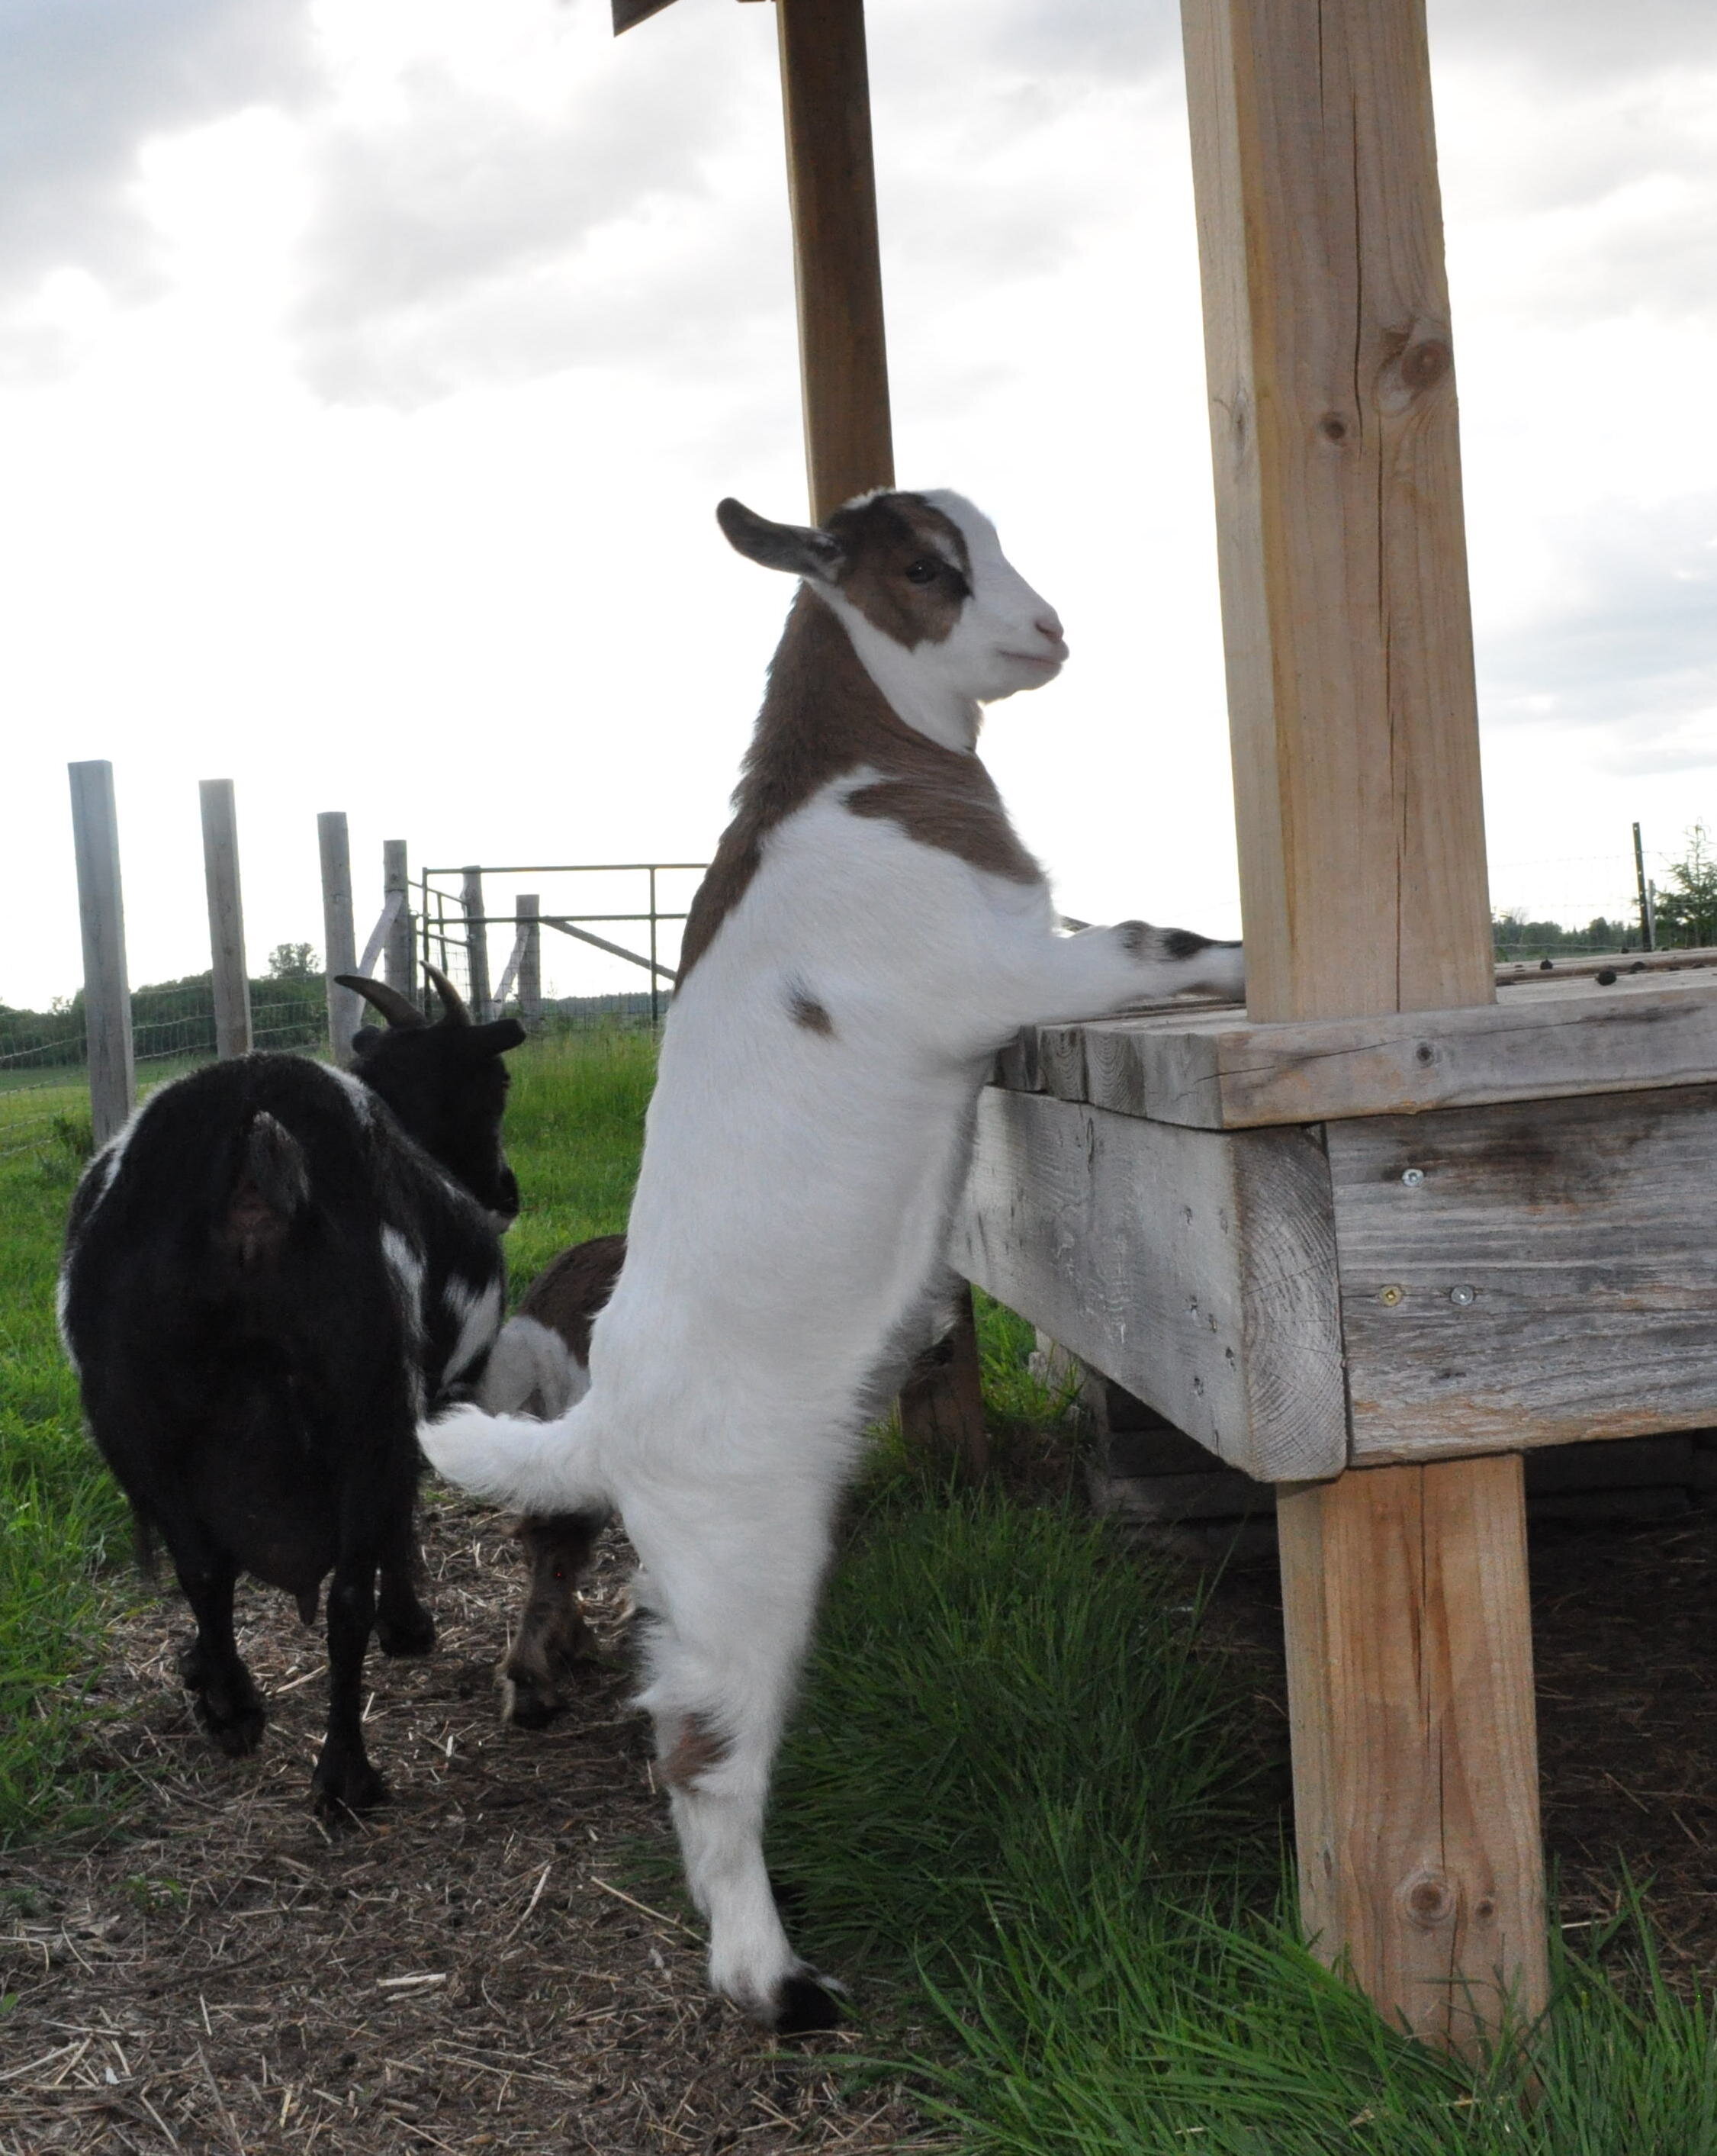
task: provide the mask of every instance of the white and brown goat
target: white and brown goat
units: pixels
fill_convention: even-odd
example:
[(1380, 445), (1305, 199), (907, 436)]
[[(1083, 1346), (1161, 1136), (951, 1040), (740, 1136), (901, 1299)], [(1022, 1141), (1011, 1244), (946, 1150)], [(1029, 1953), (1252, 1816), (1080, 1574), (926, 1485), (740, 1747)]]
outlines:
[(1051, 680), (1067, 656), (1059, 619), (1004, 558), (992, 524), (958, 495), (887, 491), (858, 498), (815, 529), (770, 523), (730, 501), (717, 510), (723, 531), (742, 555), (800, 578), (735, 798), (735, 814), (691, 910), (629, 1226), (628, 1261), (592, 1338), (589, 1391), (560, 1419), (542, 1423), (459, 1409), (421, 1434), (431, 1460), (457, 1484), (527, 1512), (618, 1508), (643, 1563), (650, 1627), (647, 1690), (692, 1896), (710, 1922), (712, 1984), (782, 2030), (824, 2025), (837, 2010), (782, 1929), (760, 1840), (772, 1766), (830, 1550), (832, 1517), (870, 1419), (932, 1329), (946, 1293), (948, 1225), (967, 1167), (976, 1096), (996, 1049), (1029, 1021), (1089, 1019), (1190, 988), (1239, 992), (1240, 948), (1137, 921), (1063, 935), (1043, 875), (1016, 835), (976, 748), (982, 705)]

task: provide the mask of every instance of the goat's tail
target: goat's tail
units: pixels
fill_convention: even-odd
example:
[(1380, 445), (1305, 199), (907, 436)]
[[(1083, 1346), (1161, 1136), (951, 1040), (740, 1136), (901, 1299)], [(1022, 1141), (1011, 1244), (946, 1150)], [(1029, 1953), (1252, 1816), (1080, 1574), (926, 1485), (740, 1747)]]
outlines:
[(460, 1406), (418, 1427), (419, 1444), (433, 1467), (445, 1479), (489, 1502), (533, 1515), (609, 1510), (614, 1500), (593, 1459), (593, 1434), (586, 1404), (580, 1403), (557, 1421), (541, 1421), (513, 1415), (490, 1415), (473, 1406)]
[(243, 1270), (249, 1270), (273, 1260), (284, 1245), (293, 1219), (310, 1199), (310, 1177), (305, 1154), (296, 1138), (273, 1115), (258, 1109), (243, 1133), (226, 1203), (216, 1229), (219, 1246)]

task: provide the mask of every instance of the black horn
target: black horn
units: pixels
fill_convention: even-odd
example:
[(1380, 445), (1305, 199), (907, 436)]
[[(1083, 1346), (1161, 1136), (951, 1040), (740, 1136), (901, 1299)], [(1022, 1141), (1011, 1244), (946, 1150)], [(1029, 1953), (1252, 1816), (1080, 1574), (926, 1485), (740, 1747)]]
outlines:
[(334, 978), (338, 984), (358, 993), (386, 1017), (391, 1027), (423, 1028), (427, 1023), (422, 1013), (404, 993), (388, 984), (353, 974), (341, 974)]
[(458, 1026), (471, 1026), (473, 1020), (468, 1008), (450, 980), (437, 968), (426, 963), (424, 968), (425, 973), (433, 986), (443, 1007), (445, 1023)]

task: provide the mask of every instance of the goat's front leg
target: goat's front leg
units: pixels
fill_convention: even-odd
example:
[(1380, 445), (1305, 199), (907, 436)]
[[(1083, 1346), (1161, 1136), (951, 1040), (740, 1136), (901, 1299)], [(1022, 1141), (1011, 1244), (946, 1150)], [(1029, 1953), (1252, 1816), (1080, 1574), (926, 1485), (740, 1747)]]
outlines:
[(361, 1707), (363, 1666), (375, 1616), (377, 1557), (372, 1546), (358, 1549), (342, 1546), (328, 1595), (329, 1716), (325, 1743), (313, 1774), (312, 1789), (317, 1810), (327, 1816), (365, 1810), (387, 1800), (388, 1793), (384, 1782), (367, 1759), (362, 1736)]
[[(750, 1490), (669, 1496), (653, 1491), (648, 1507), (624, 1508), (627, 1524), (648, 1565), (649, 1685), (640, 1702), (655, 1718), (659, 1779), (668, 1785), (690, 1896), (710, 1924), (709, 1974), (712, 1987), (783, 2035), (833, 2025), (840, 2014), (828, 1988), (792, 1949), (781, 1922), (764, 1861), (761, 1837), (771, 1774), (792, 1692), (809, 1636), (827, 1543), (827, 1520), (785, 1519), (776, 1493)], [(712, 1509), (721, 1514), (720, 1535), (710, 1532)]]
[(1189, 931), (1130, 921), (1109, 927), (1090, 927), (1069, 936), (1034, 937), (1007, 947), (998, 967), (996, 983), (998, 1027), (1003, 1036), (1027, 1024), (1093, 1019), (1139, 1004), (1161, 1001), (1187, 990), (1201, 990), (1238, 999), (1245, 991), (1243, 955), (1240, 942), (1215, 941)]

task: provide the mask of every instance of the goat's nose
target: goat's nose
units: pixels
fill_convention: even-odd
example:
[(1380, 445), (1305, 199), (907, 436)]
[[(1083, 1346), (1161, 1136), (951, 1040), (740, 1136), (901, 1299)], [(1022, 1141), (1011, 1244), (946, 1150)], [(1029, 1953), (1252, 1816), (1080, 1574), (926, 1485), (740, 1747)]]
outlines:
[(1064, 638), (1064, 627), (1058, 617), (1052, 611), (1047, 611), (1035, 619), (1034, 627), (1052, 643), (1060, 643)]

